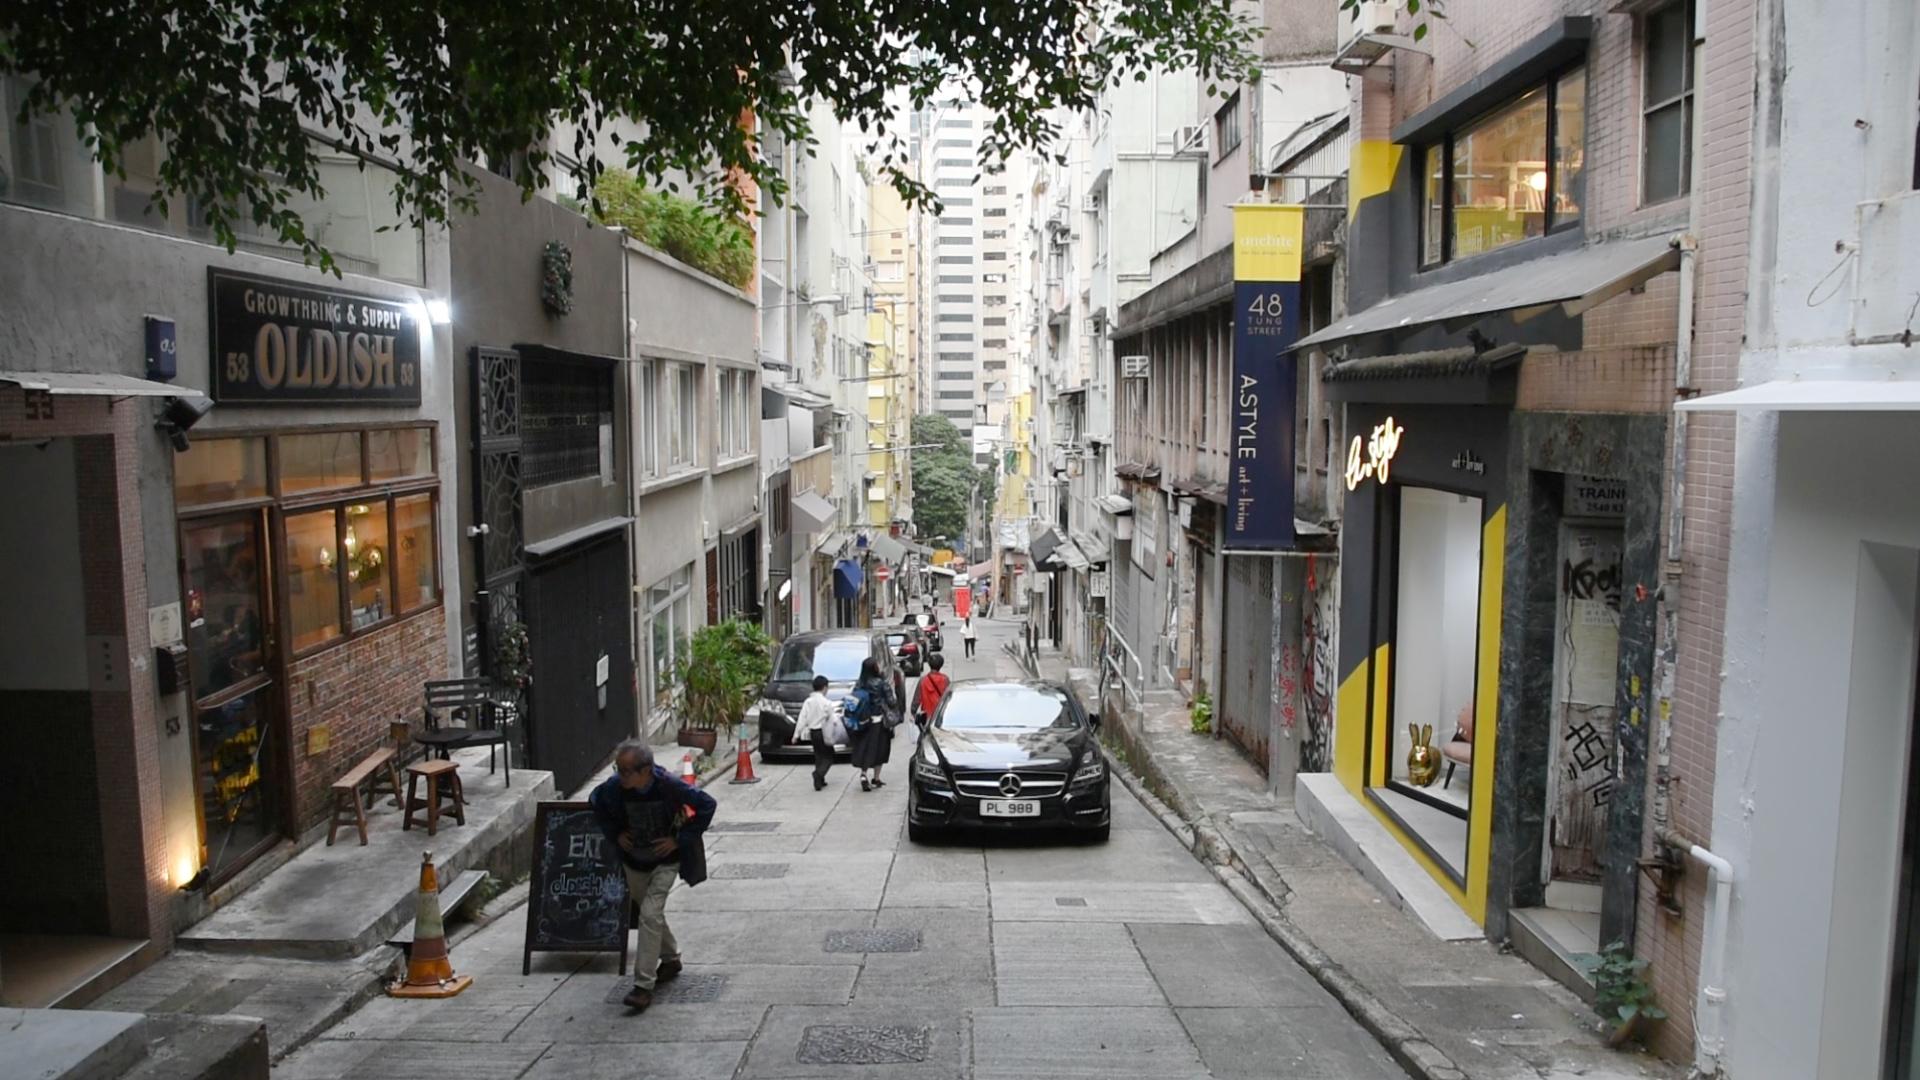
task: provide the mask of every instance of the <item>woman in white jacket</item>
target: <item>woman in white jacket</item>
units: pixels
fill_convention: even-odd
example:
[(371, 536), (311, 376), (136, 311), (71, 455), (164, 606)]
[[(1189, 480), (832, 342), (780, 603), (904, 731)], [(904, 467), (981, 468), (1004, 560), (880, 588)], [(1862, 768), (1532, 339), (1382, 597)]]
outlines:
[(839, 707), (825, 694), (830, 681), (824, 676), (816, 676), (813, 681), (813, 692), (803, 704), (796, 722), (794, 736), (795, 741), (808, 741), (812, 747), (814, 760), (813, 781), (816, 792), (826, 786), (826, 776), (833, 760), (833, 747), (838, 738), (833, 730), (839, 723), (838, 715)]

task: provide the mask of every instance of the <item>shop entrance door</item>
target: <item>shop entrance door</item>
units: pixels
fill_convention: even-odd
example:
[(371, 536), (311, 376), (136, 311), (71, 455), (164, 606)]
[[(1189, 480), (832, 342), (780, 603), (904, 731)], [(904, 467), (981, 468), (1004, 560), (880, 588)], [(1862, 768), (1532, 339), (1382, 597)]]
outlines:
[(1545, 868), (1550, 891), (1549, 906), (1597, 912), (1603, 871), (1609, 806), (1615, 777), (1614, 755), (1622, 568), (1623, 533), (1617, 519), (1564, 522), (1560, 530), (1552, 717), (1553, 755), (1547, 786), (1548, 823)]
[(215, 884), (227, 879), (281, 838), (286, 791), (278, 764), (281, 759), (276, 640), (269, 596), (263, 511), (254, 510), (185, 522), (181, 528), (184, 604), (195, 722), (196, 801), (201, 824), (202, 862)]

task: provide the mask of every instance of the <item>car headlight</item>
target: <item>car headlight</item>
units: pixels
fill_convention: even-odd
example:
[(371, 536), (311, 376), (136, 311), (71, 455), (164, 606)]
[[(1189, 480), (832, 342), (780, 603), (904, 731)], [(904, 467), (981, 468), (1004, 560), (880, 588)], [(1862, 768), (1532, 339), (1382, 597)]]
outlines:
[(937, 759), (928, 751), (923, 751), (913, 756), (913, 770), (916, 778), (935, 783), (945, 784), (946, 777)]
[(1097, 753), (1090, 757), (1074, 772), (1071, 782), (1075, 784), (1091, 783), (1104, 777), (1106, 768), (1103, 760)]
[(770, 713), (785, 716), (786, 712), (785, 706), (782, 702), (768, 698), (761, 698), (755, 706), (756, 712), (763, 714)]

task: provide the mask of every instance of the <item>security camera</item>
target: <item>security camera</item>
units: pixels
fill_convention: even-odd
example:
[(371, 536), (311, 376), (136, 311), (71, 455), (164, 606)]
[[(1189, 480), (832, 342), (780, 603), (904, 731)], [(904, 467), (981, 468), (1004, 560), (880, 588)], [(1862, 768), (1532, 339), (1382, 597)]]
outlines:
[(195, 395), (184, 397), (166, 397), (156, 428), (166, 433), (175, 451), (186, 451), (189, 446), (187, 431), (196, 424), (213, 408), (213, 402), (204, 396)]

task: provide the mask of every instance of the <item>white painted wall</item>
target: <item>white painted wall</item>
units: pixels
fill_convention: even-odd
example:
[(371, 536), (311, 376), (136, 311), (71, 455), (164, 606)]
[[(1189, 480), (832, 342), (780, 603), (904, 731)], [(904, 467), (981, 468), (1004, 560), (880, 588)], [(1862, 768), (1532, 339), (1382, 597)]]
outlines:
[(1726, 684), (1719, 732), (1713, 847), (1734, 864), (1736, 877), (1728, 953), (1727, 1062), (1731, 1076), (1848, 1078), (1878, 1075), (1887, 988), (1906, 748), (1913, 721), (1916, 591), (1920, 589), (1920, 499), (1896, 496), (1886, 469), (1861, 468), (1863, 462), (1913, 460), (1920, 452), (1920, 426), (1901, 414), (1788, 414), (1776, 420), (1743, 421), (1739, 451), (1743, 502), (1737, 500), (1731, 575), (1738, 586), (1729, 597)]
[(1393, 705), (1394, 750), (1390, 764), (1393, 777), (1405, 778), (1409, 724), (1432, 724), (1435, 749), (1451, 737), (1459, 708), (1471, 701), (1474, 688), (1480, 556), (1481, 500), (1426, 488), (1402, 487), (1401, 502)]
[(86, 676), (83, 578), (79, 544), (74, 443), (68, 438), (42, 443), (0, 443), (0, 491), (7, 492), (7, 510), (0, 517), (0, 596), (4, 596), (12, 616), (0, 620), (0, 688), (15, 690), (86, 690)]

